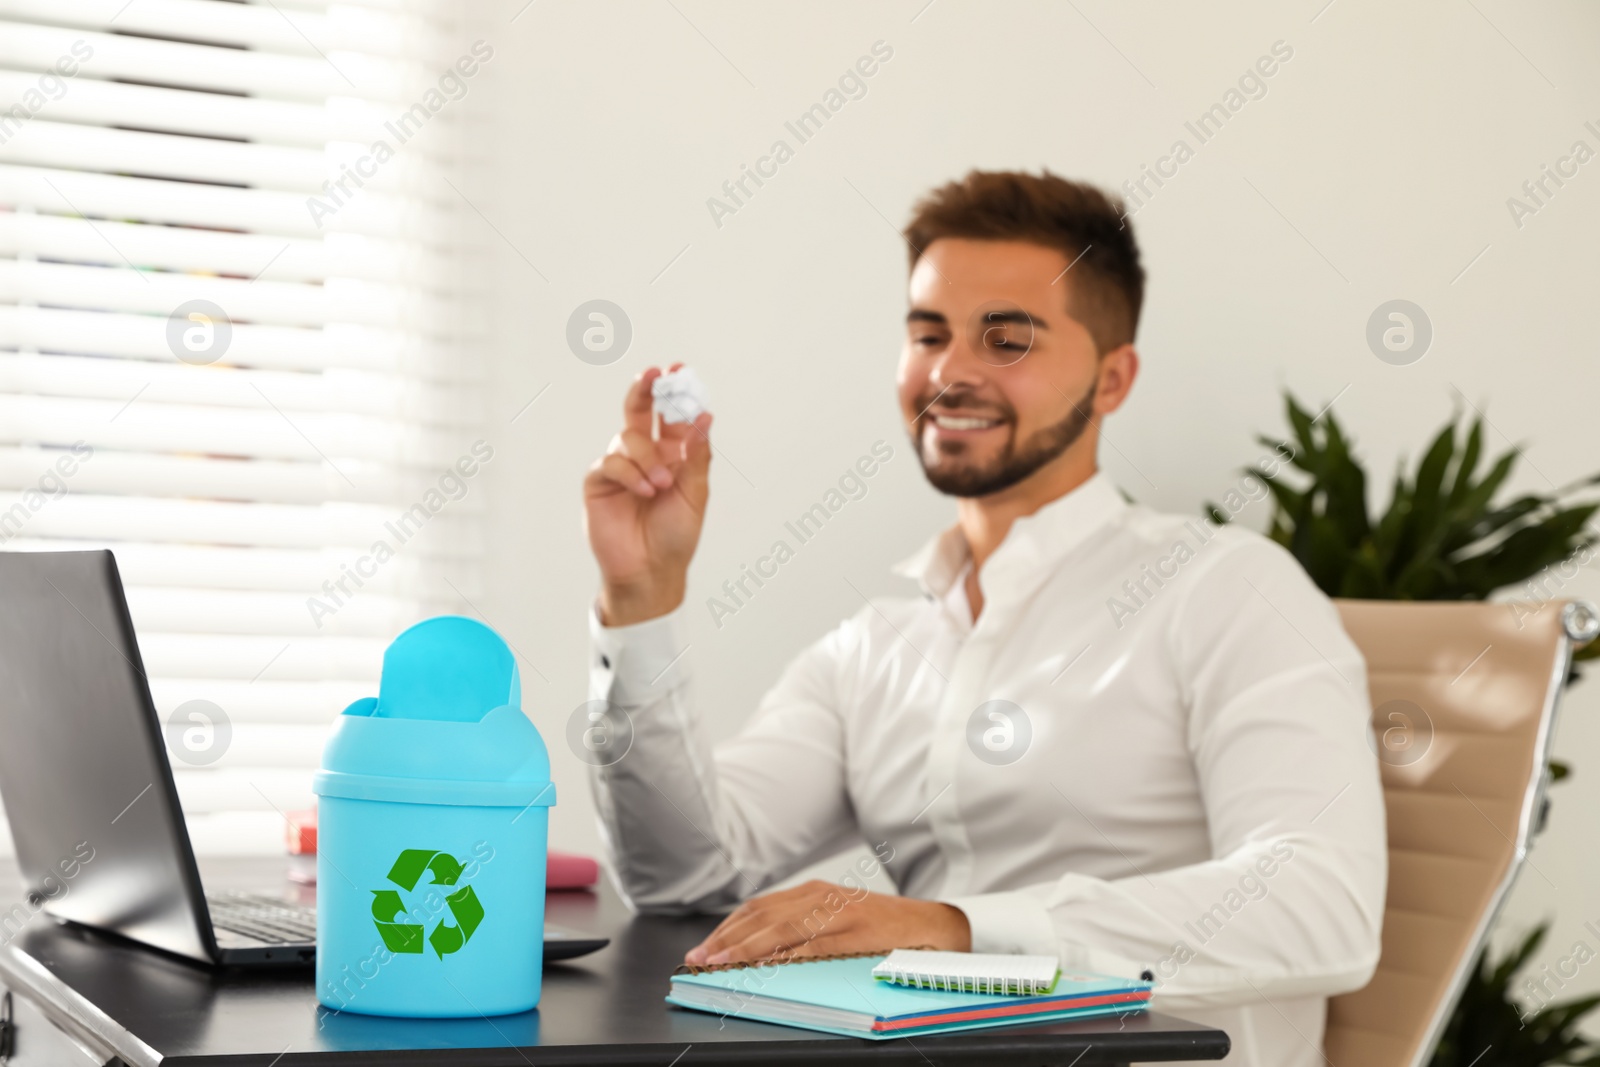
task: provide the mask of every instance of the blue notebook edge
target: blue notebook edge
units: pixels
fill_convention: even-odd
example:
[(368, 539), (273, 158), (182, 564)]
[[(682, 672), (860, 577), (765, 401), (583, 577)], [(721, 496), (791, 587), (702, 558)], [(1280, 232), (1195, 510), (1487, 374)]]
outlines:
[(667, 1003), (689, 1010), (781, 1026), (804, 1029), (844, 1037), (878, 1040), (952, 1033), (1005, 1026), (1018, 1026), (1077, 1020), (1111, 1014), (1140, 1014), (1147, 1010), (1148, 1001), (1095, 1006), (1040, 1013), (1020, 1018), (986, 1019), (899, 1029), (893, 1032), (866, 1031), (832, 1027), (802, 1021), (769, 1019), (749, 1012), (721, 1013), (681, 1001), (669, 994), (664, 998)]
[[(685, 1009), (844, 1036), (879, 1039), (1032, 1024), (1110, 1014), (1130, 1014), (1146, 1011), (1153, 983), (1104, 974), (1061, 974), (1052, 993), (1019, 995), (926, 990), (876, 981), (869, 972), (885, 956), (881, 952), (802, 958), (757, 965), (673, 974), (665, 1001)], [(1032, 1013), (953, 1020), (948, 1015), (995, 1008), (1024, 1008), (1031, 1005), (1043, 1009)], [(828, 1017), (828, 1011), (900, 1024), (890, 1031), (848, 1028), (849, 1018)], [(1143, 994), (1145, 999), (1090, 1004), (1083, 1000)], [(1039, 1002), (1069, 1000), (1053, 1008)]]

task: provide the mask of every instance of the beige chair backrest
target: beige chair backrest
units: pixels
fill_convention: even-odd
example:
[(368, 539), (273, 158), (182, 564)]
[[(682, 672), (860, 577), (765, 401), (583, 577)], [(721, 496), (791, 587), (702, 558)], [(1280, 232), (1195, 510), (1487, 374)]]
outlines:
[(1566, 630), (1573, 611), (1553, 601), (1536, 611), (1501, 604), (1336, 601), (1345, 628), (1366, 657), (1388, 818), (1389, 880), (1379, 966), (1369, 986), (1329, 1001), (1325, 1053), (1333, 1067), (1414, 1067), (1427, 1061), (1529, 846), (1543, 800), (1548, 746), (1558, 699), (1569, 669), (1572, 645)]

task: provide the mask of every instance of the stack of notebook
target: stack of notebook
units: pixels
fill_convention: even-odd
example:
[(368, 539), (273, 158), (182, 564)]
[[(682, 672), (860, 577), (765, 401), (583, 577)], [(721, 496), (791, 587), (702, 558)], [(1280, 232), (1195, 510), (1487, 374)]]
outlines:
[(713, 967), (682, 967), (672, 978), (668, 1002), (679, 1006), (741, 1018), (785, 1024), (839, 1035), (879, 1039), (947, 1032), (1026, 1022), (1046, 1022), (1145, 1009), (1151, 993), (1151, 983), (1099, 975), (1057, 973), (1054, 959), (1037, 958), (1048, 970), (1031, 970), (1016, 957), (899, 950), (883, 953)]

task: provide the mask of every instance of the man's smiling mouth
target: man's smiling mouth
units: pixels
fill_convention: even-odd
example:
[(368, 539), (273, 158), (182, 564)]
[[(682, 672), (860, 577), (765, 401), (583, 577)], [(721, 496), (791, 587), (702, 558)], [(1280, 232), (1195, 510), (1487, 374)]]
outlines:
[(939, 430), (949, 432), (965, 432), (986, 430), (1002, 425), (1004, 420), (997, 418), (989, 418), (967, 415), (941, 414), (936, 413), (929, 416), (931, 424)]

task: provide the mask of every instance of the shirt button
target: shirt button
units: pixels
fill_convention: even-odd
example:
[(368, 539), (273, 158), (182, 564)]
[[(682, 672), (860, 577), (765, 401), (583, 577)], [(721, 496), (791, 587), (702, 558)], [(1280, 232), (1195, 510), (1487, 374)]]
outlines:
[(611, 665), (609, 658), (605, 655), (601, 654), (600, 660), (602, 667), (609, 669)]

